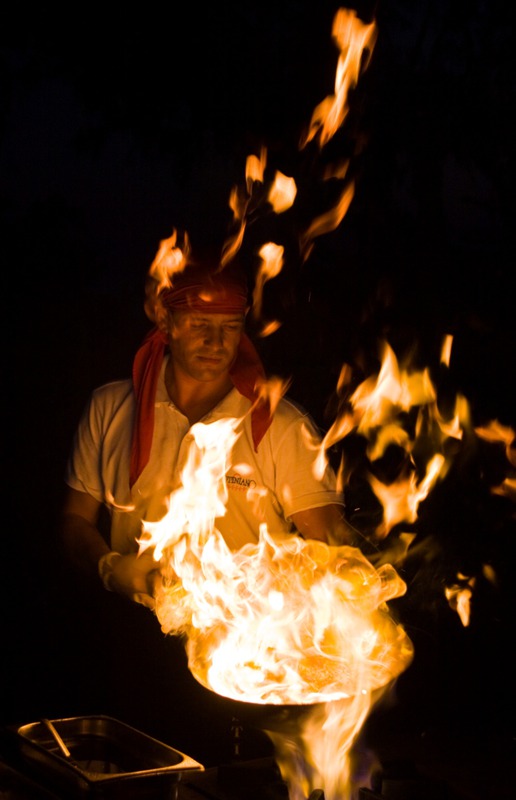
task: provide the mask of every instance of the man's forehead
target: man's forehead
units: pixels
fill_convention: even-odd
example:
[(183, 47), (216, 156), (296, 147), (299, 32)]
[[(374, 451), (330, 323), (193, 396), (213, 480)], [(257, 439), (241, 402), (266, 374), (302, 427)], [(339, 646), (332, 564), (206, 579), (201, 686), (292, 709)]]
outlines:
[(236, 322), (243, 323), (245, 319), (245, 314), (240, 312), (236, 313), (204, 312), (198, 311), (172, 310), (171, 312), (173, 315), (186, 321), (197, 322), (216, 323), (227, 322)]

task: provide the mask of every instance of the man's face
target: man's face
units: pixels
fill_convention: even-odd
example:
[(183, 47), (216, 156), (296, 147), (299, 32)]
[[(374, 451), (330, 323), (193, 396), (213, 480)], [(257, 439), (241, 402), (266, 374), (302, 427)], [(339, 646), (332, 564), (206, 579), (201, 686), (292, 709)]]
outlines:
[(169, 313), (169, 322), (168, 329), (171, 354), (177, 368), (196, 380), (204, 382), (216, 380), (228, 372), (236, 356), (244, 325), (244, 314), (195, 313), (174, 311)]

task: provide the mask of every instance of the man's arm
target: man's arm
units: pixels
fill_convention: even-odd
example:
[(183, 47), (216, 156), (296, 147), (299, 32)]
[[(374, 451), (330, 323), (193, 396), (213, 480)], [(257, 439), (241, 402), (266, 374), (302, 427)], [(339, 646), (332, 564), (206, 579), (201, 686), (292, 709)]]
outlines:
[(75, 568), (87, 577), (98, 577), (98, 563), (101, 557), (109, 553), (109, 548), (97, 527), (101, 505), (98, 501), (89, 494), (69, 488), (66, 492), (59, 521), (59, 532), (65, 555)]
[(338, 504), (330, 504), (323, 506), (309, 509), (292, 514), (291, 519), (298, 532), (306, 539), (316, 539), (331, 545), (347, 545), (359, 548), (363, 542), (363, 538), (359, 532), (346, 521), (344, 514), (344, 507)]
[(88, 494), (69, 488), (64, 498), (59, 524), (59, 533), (65, 556), (78, 571), (88, 578), (102, 581), (106, 589), (116, 592), (149, 607), (153, 607), (153, 584), (159, 573), (159, 566), (154, 560), (151, 552), (123, 554), (112, 552), (97, 527), (101, 505), (97, 500)]

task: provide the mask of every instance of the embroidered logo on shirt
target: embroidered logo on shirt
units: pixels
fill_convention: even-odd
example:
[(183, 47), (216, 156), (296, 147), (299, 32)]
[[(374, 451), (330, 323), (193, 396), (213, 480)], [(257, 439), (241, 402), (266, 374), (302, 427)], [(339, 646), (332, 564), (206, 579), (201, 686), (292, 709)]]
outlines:
[(239, 491), (246, 491), (255, 487), (256, 483), (253, 479), (247, 478), (236, 473), (232, 475), (226, 475), (226, 482), (228, 489)]

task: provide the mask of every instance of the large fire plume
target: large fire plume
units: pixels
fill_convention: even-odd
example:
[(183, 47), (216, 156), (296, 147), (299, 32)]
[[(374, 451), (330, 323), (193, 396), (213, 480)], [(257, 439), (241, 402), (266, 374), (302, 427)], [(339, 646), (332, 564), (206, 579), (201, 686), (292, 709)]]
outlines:
[[(357, 383), (352, 365), (343, 365), (336, 389), (338, 410), (317, 454), (315, 471), (324, 471), (330, 450), (353, 435), (363, 439), (368, 466), (367, 480), (381, 512), (370, 538), (372, 556), (355, 547), (330, 545), (296, 536), (283, 537), (263, 526), (259, 541), (232, 553), (217, 528), (216, 520), (224, 515), (227, 498), (226, 473), (231, 465), (245, 476), (246, 464), (232, 465), (232, 451), (242, 420), (228, 419), (192, 428), (193, 441), (178, 489), (170, 496), (166, 515), (158, 522), (143, 521), (140, 550), (151, 548), (163, 576), (156, 590), (156, 614), (165, 634), (183, 635), (191, 674), (208, 689), (233, 700), (285, 709), (283, 724), (268, 729), (291, 800), (305, 800), (314, 789), (323, 789), (325, 800), (347, 800), (353, 796), (352, 748), (369, 712), (413, 659), (413, 643), (393, 612), (391, 601), (403, 596), (408, 589), (397, 568), (418, 546), (414, 528), (421, 507), (439, 481), (444, 480), (460, 442), (465, 434), (504, 445), (509, 465), (514, 466), (514, 432), (496, 422), (474, 429), (467, 399), (457, 393), (452, 413), (445, 415), (439, 406), (437, 389), (429, 370), (401, 362), (387, 341), (380, 344), (380, 370)], [(334, 93), (316, 108), (301, 147), (314, 140), (323, 148), (346, 119), (349, 90), (355, 86), (372, 53), (377, 35), (375, 23), (364, 24), (352, 10), (340, 9), (334, 19), (333, 36), (340, 52)], [(294, 206), (298, 188), (294, 179), (278, 170), (266, 188), (267, 153), (265, 148), (247, 159), (245, 187), (234, 187), (229, 200), (234, 229), (223, 247), (222, 269), (242, 247), (248, 224), (260, 204), (280, 215)], [(346, 182), (347, 164), (326, 168), (326, 175), (341, 182), (342, 188), (336, 202), (298, 233), (300, 260), (308, 260), (317, 237), (336, 229), (353, 199), (353, 182)], [(252, 317), (262, 321), (264, 286), (281, 272), (286, 257), (283, 245), (270, 241), (262, 243), (253, 296)], [(189, 242), (181, 249), (175, 234), (163, 241), (150, 271), (156, 284), (163, 285), (187, 260)], [(475, 576), (459, 574), (456, 581), (445, 587), (446, 599), (467, 626)], [(384, 481), (375, 467), (392, 447), (402, 454), (396, 474)], [(274, 377), (261, 388), (275, 404), (289, 385)], [(337, 470), (341, 489), (345, 490), (353, 472), (344, 455)], [(454, 337), (446, 336), (442, 345), (441, 368), (448, 369)], [(514, 479), (507, 477), (492, 491), (514, 497)], [(280, 322), (265, 319), (260, 335), (274, 334)], [(249, 503), (260, 503), (255, 489), (248, 494)], [(288, 715), (290, 707), (303, 707), (304, 714)], [(395, 545), (386, 545), (393, 530), (397, 533)]]

